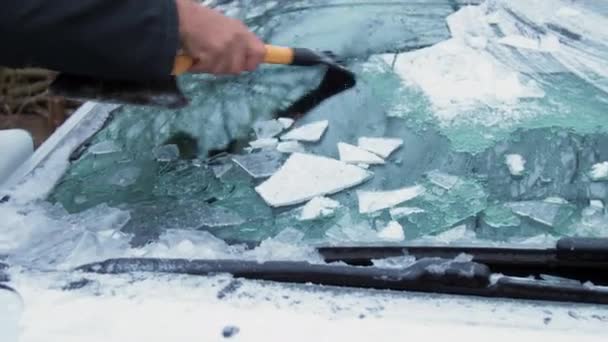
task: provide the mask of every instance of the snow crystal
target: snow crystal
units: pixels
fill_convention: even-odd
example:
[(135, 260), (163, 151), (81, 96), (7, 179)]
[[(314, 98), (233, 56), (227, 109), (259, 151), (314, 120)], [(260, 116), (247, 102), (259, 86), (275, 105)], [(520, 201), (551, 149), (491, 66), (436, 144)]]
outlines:
[(286, 153), (305, 152), (305, 149), (303, 145), (297, 141), (284, 141), (286, 142), (282, 142), (278, 143), (276, 150), (283, 153)]
[(257, 138), (260, 139), (272, 138), (281, 133), (284, 129), (284, 125), (280, 122), (276, 120), (269, 120), (267, 121), (259, 121), (253, 124), (253, 129), (255, 133)]
[(335, 193), (362, 183), (371, 177), (372, 173), (355, 166), (330, 158), (308, 154), (294, 153), (274, 175), (255, 189), (269, 205), (276, 207), (297, 204), (311, 199), (317, 196)]
[(517, 154), (507, 154), (505, 157), (505, 162), (512, 176), (521, 176), (523, 173), (525, 169), (525, 165), (526, 161), (525, 160), (521, 155)]
[(372, 164), (384, 164), (384, 160), (376, 155), (368, 151), (353, 145), (341, 142), (338, 145), (340, 160), (347, 163), (351, 163), (355, 164), (357, 163)]
[(608, 161), (604, 161), (606, 162), (598, 163), (593, 165), (590, 174), (591, 178), (595, 181), (608, 180)]
[(374, 153), (384, 158), (388, 158), (391, 154), (403, 144), (403, 140), (396, 138), (385, 138), (363, 137), (358, 138), (358, 146), (363, 149)]
[(327, 197), (320, 196), (314, 198), (305, 204), (298, 219), (303, 221), (306, 220), (312, 220), (318, 218), (327, 216), (332, 215), (337, 208), (340, 207), (340, 203)]
[(380, 229), (378, 233), (378, 237), (384, 240), (397, 241), (403, 241), (405, 238), (405, 234), (402, 226), (396, 221), (390, 221), (384, 228)]
[(281, 140), (294, 140), (311, 142), (315, 142), (319, 141), (328, 127), (329, 123), (327, 120), (323, 120), (298, 127), (288, 132), (281, 137)]
[(357, 191), (359, 206), (359, 213), (369, 213), (393, 207), (399, 204), (417, 197), (425, 191), (424, 187), (420, 186), (415, 186), (411, 187), (407, 187), (397, 190), (376, 192), (364, 191)]

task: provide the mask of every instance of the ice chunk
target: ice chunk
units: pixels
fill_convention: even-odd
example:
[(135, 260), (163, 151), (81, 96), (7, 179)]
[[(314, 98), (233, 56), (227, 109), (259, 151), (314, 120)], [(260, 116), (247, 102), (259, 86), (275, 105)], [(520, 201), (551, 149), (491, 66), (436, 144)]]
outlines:
[(118, 170), (112, 175), (108, 179), (109, 184), (125, 187), (134, 184), (137, 180), (141, 173), (141, 169), (134, 166), (130, 166)]
[(364, 191), (357, 191), (359, 206), (359, 213), (370, 213), (392, 207), (416, 197), (425, 192), (424, 187), (418, 185), (411, 187), (407, 187), (397, 190), (376, 192)]
[(468, 231), (466, 225), (460, 225), (437, 235), (435, 238), (440, 241), (446, 243), (450, 243), (456, 241), (465, 239), (469, 240), (473, 240), (475, 237), (475, 233), (471, 231)]
[(505, 157), (505, 162), (512, 176), (521, 176), (523, 173), (525, 169), (525, 165), (526, 161), (525, 160), (521, 155), (517, 154), (507, 154)]
[(265, 151), (251, 154), (233, 156), (232, 160), (254, 178), (264, 178), (273, 175), (281, 166), (282, 154), (276, 151)]
[(257, 148), (261, 149), (266, 148), (274, 148), (276, 147), (278, 143), (278, 139), (274, 138), (263, 138), (252, 141), (250, 141), (249, 144), (252, 148)]
[(599, 181), (608, 180), (608, 161), (604, 161), (606, 162), (598, 163), (593, 165), (590, 173), (591, 179), (594, 181)]
[(590, 200), (590, 207), (601, 209), (605, 208), (604, 207), (604, 205), (602, 201), (600, 200)]
[(337, 144), (341, 161), (354, 164), (358, 163), (371, 164), (384, 164), (384, 160), (376, 155), (370, 152), (356, 146), (341, 142)]
[(515, 213), (521, 216), (529, 218), (540, 223), (551, 227), (555, 227), (563, 223), (572, 215), (574, 210), (571, 205), (565, 204), (540, 201), (524, 201), (520, 202), (508, 203), (505, 205), (510, 208)]
[(293, 125), (294, 121), (294, 119), (288, 118), (277, 118), (278, 122), (281, 123), (284, 129), (288, 129)]
[(332, 215), (337, 208), (340, 207), (340, 203), (327, 197), (320, 196), (314, 198), (307, 203), (302, 209), (301, 213), (298, 219), (303, 221), (308, 220), (312, 220), (318, 218), (327, 216)]
[(303, 145), (297, 141), (284, 141), (286, 142), (282, 142), (278, 143), (277, 148), (276, 148), (279, 152), (286, 153), (305, 152), (305, 149)]
[(423, 213), (424, 211), (423, 209), (416, 207), (398, 207), (394, 208), (391, 208), (389, 211), (390, 215), (393, 220), (397, 220), (410, 215), (418, 213)]
[(367, 164), (361, 163), (357, 163), (356, 165), (361, 168), (364, 169), (369, 169), (370, 166)]
[(103, 141), (98, 143), (97, 143), (88, 148), (88, 152), (89, 152), (96, 155), (107, 154), (117, 152), (121, 150), (119, 146), (112, 141)]
[(257, 138), (260, 139), (272, 138), (276, 136), (281, 133), (284, 129), (284, 125), (280, 122), (276, 120), (270, 120), (266, 121), (259, 121), (253, 124), (253, 129), (255, 133)]
[(372, 173), (355, 166), (333, 159), (309, 154), (293, 153), (281, 168), (269, 179), (255, 188), (258, 193), (269, 205), (276, 207), (297, 204), (311, 199), (317, 196), (335, 193), (362, 183), (371, 177)]
[(396, 221), (391, 221), (383, 228), (378, 232), (378, 237), (384, 240), (397, 241), (403, 241), (405, 238), (405, 234), (402, 226)]
[(363, 149), (374, 153), (384, 158), (388, 158), (391, 154), (403, 144), (403, 140), (396, 138), (385, 138), (363, 137), (358, 138), (358, 146)]
[(327, 120), (323, 120), (298, 127), (293, 129), (281, 137), (281, 140), (296, 140), (301, 141), (314, 142), (319, 141), (328, 127), (329, 122)]
[(437, 170), (434, 170), (427, 173), (426, 176), (430, 182), (444, 189), (449, 190), (459, 183), (460, 180), (459, 177), (451, 175), (441, 172)]
[(403, 255), (405, 256), (387, 258), (381, 259), (373, 259), (372, 262), (375, 267), (382, 268), (406, 268), (412, 265), (416, 262), (416, 257), (409, 255)]
[(173, 144), (165, 145), (157, 147), (153, 150), (153, 152), (155, 159), (162, 162), (166, 162), (175, 160), (179, 158), (180, 152), (178, 146)]
[(231, 169), (232, 169), (233, 165), (232, 163), (225, 163), (221, 164), (212, 166), (212, 170), (216, 178), (221, 178), (227, 172)]

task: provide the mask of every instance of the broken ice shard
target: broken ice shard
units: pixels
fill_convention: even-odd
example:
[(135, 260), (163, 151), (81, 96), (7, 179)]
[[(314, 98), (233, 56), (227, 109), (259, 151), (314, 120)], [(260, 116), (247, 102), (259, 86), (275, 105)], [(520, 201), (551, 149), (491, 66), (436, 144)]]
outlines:
[(284, 142), (279, 142), (276, 148), (278, 152), (286, 153), (305, 152), (305, 149), (303, 145), (297, 141), (286, 141)]
[(154, 156), (157, 161), (166, 162), (175, 160), (179, 158), (179, 149), (177, 145), (171, 144), (169, 145), (165, 145), (156, 147), (153, 151)]
[(378, 232), (378, 237), (384, 240), (395, 241), (403, 241), (405, 238), (405, 234), (403, 228), (399, 223), (395, 221), (391, 221), (384, 227)]
[(320, 196), (314, 198), (305, 204), (302, 210), (298, 219), (303, 221), (315, 219), (332, 215), (337, 208), (340, 207), (340, 203), (327, 197)]
[(573, 206), (569, 204), (558, 203), (542, 201), (523, 201), (519, 202), (512, 202), (505, 205), (518, 215), (532, 219), (532, 220), (550, 227), (556, 227), (563, 224), (571, 217), (575, 210)]
[(374, 153), (384, 158), (387, 158), (396, 150), (403, 144), (403, 140), (396, 138), (382, 138), (366, 137), (362, 137), (358, 139), (358, 146), (363, 149)]
[(331, 158), (294, 152), (276, 173), (266, 181), (255, 188), (266, 203), (274, 207), (298, 204), (318, 196), (335, 193), (362, 183), (371, 177), (372, 173), (355, 166)]
[(370, 165), (371, 164), (385, 164), (384, 160), (378, 156), (370, 152), (356, 146), (341, 142), (338, 145), (339, 156), (341, 161), (354, 164), (361, 163)]
[(276, 147), (278, 143), (278, 139), (274, 138), (263, 138), (252, 141), (249, 142), (250, 147), (258, 149), (271, 149)]
[(113, 185), (124, 187), (134, 184), (137, 180), (141, 173), (140, 169), (134, 166), (130, 166), (118, 170), (112, 175), (109, 177), (108, 182)]
[(288, 129), (293, 125), (294, 121), (294, 119), (288, 118), (284, 118), (282, 117), (277, 119), (278, 122), (281, 123), (284, 129)]
[(398, 190), (374, 192), (366, 191), (357, 191), (359, 206), (359, 213), (370, 213), (381, 210), (390, 208), (409, 200), (413, 199), (421, 194), (425, 191), (424, 187), (417, 185), (418, 186), (406, 187)]
[(253, 129), (258, 139), (263, 139), (272, 138), (276, 136), (281, 133), (284, 129), (284, 124), (276, 120), (270, 120), (266, 121), (259, 121), (253, 124)]
[(312, 142), (316, 142), (320, 140), (327, 128), (329, 123), (326, 119), (322, 121), (320, 121), (304, 125), (294, 129), (288, 132), (281, 137), (281, 140), (294, 140)]
[(262, 178), (269, 177), (281, 167), (282, 154), (276, 151), (265, 151), (251, 154), (233, 156), (232, 160), (254, 178)]
[(456, 176), (450, 175), (437, 170), (434, 170), (427, 173), (426, 176), (430, 182), (446, 190), (450, 190), (452, 188), (457, 185), (460, 179)]
[(103, 141), (98, 143), (97, 143), (92, 146), (88, 148), (88, 152), (89, 152), (96, 155), (107, 154), (116, 152), (120, 151), (120, 147), (117, 145), (112, 141)]

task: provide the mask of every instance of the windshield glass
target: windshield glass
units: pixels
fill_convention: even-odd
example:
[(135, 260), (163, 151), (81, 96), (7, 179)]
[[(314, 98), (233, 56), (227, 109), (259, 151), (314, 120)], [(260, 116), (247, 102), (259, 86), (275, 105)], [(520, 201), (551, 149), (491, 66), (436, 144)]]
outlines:
[(488, 245), (504, 243), (524, 245), (550, 243), (562, 236), (608, 237), (608, 216), (603, 206), (608, 197), (608, 7), (597, 1), (523, 0), (467, 1), (441, 0), (397, 1), (216, 1), (211, 4), (244, 21), (268, 43), (333, 51), (356, 74), (357, 85), (322, 102), (293, 123), (290, 118), (304, 114), (284, 110), (318, 85), (327, 69), (320, 67), (265, 66), (251, 74), (236, 77), (186, 76), (179, 80), (192, 105), (180, 110), (124, 106), (113, 113), (102, 129), (71, 156), (71, 164), (48, 198), (40, 218), (50, 232), (67, 222), (73, 229), (54, 239), (39, 237), (26, 248), (29, 257), (52, 253), (58, 263), (72, 256), (79, 262), (116, 255), (185, 256), (248, 255), (241, 243), (261, 245), (255, 257), (271, 253), (273, 258), (311, 257), (309, 246), (413, 243), (430, 244), (461, 243)]

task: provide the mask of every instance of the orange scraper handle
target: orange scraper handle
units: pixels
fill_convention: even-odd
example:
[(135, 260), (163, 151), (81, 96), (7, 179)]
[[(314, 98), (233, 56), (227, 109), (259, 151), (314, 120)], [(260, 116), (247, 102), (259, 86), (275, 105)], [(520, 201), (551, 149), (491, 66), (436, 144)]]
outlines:
[[(264, 60), (264, 63), (273, 64), (283, 64), (285, 65), (293, 63), (295, 54), (294, 49), (286, 47), (282, 47), (270, 45), (266, 45), (266, 52)], [(194, 63), (193, 58), (185, 54), (181, 53), (176, 56), (173, 69), (172, 74), (177, 76), (187, 72), (191, 68)]]

